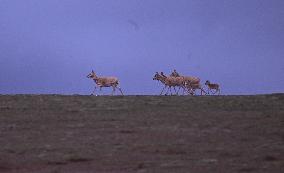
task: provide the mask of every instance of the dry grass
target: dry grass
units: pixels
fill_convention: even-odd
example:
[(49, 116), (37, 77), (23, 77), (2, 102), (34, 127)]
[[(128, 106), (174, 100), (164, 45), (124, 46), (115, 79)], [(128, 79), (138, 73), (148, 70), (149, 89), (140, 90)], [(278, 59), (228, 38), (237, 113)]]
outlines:
[(273, 94), (271, 95), (245, 96), (204, 96), (200, 97), (180, 96), (117, 96), (113, 97), (103, 96), (72, 96), (50, 95), (17, 95), (13, 96), (5, 95), (0, 96), (0, 172), (42, 173), (53, 172), (79, 173), (92, 172), (208, 172), (227, 172), (283, 172), (284, 164), (284, 94)]

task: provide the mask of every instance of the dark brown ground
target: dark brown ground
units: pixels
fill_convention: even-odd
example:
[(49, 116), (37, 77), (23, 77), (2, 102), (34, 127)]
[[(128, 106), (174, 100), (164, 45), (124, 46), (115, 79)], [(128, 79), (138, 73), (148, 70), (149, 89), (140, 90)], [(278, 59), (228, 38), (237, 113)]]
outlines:
[(181, 173), (228, 173), (232, 172), (247, 173), (284, 173), (284, 94), (274, 94), (272, 95), (246, 96), (205, 96), (201, 97), (181, 96), (119, 96), (113, 97), (42, 95), (30, 95), (0, 96), (0, 173), (115, 173), (142, 172)]

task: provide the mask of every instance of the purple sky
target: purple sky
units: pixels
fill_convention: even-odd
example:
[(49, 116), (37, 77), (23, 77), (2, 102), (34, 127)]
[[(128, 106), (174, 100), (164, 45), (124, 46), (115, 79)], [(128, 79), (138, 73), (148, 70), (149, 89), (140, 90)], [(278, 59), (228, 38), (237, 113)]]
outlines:
[[(34, 93), (55, 94), (89, 94), (93, 89), (93, 82), (85, 77), (93, 69), (101, 76), (116, 76), (120, 79), (121, 87), (125, 94), (158, 94), (162, 88), (162, 85), (151, 79), (156, 71), (164, 71), (167, 75), (175, 68), (180, 74), (200, 77), (203, 83), (208, 79), (213, 82), (219, 83), (223, 94), (255, 94), (279, 92), (284, 92), (284, 0), (279, 0), (118, 0), (0, 0), (0, 94)], [(112, 89), (104, 89), (106, 93), (110, 93)]]

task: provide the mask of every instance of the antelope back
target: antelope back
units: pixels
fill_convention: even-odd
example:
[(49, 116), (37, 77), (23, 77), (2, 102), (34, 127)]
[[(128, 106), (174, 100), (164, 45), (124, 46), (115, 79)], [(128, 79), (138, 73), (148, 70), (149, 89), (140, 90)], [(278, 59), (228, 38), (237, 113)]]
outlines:
[(166, 83), (171, 86), (180, 86), (184, 84), (184, 78), (182, 77), (167, 77), (166, 79)]
[(186, 81), (189, 83), (194, 84), (200, 83), (200, 79), (197, 77), (185, 76), (184, 79)]
[(108, 86), (114, 84), (118, 84), (118, 78), (114, 77), (100, 77), (100, 79), (99, 77), (97, 81), (98, 83), (99, 84), (103, 86), (106, 85), (104, 86)]

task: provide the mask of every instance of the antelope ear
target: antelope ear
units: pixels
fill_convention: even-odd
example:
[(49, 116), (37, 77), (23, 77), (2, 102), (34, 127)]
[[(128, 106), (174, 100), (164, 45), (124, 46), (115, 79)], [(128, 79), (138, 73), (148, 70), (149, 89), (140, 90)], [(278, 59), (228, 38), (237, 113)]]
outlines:
[(94, 72), (93, 69), (92, 72)]

